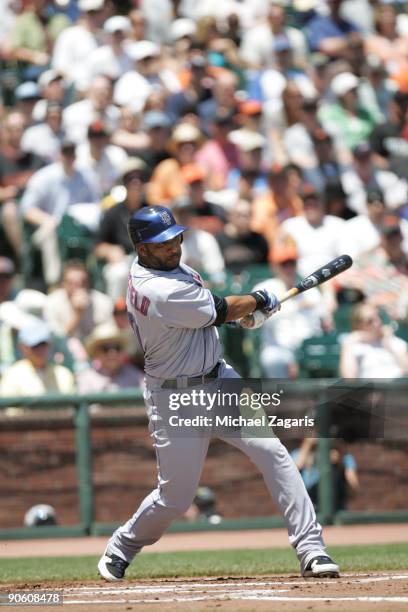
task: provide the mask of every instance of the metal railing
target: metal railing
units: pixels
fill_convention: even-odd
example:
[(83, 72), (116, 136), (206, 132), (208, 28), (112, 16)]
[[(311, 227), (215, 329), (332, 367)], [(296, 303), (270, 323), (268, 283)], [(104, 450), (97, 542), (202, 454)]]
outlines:
[[(110, 534), (117, 525), (99, 523), (95, 521), (91, 439), (91, 428), (90, 405), (97, 404), (112, 407), (130, 405), (143, 405), (142, 392), (136, 388), (113, 393), (97, 393), (82, 395), (67, 395), (55, 394), (36, 397), (24, 397), (0, 398), (0, 412), (9, 406), (30, 408), (30, 410), (58, 410), (65, 407), (74, 408), (75, 447), (80, 524), (67, 526), (21, 527), (0, 530), (0, 539), (9, 539), (95, 535)], [(324, 524), (336, 523), (395, 522), (408, 521), (408, 509), (388, 512), (335, 512), (334, 505), (333, 485), (330, 464), (330, 440), (329, 435), (330, 407), (327, 396), (329, 389), (333, 387), (333, 379), (300, 380), (290, 384), (287, 388), (287, 397), (313, 397), (316, 407), (320, 477), (318, 487), (319, 511), (319, 520)], [(281, 518), (273, 516), (236, 519), (226, 519), (217, 525), (202, 522), (192, 523), (180, 522), (172, 524), (171, 531), (214, 530), (261, 528), (284, 526)], [(401, 379), (386, 383), (373, 381), (372, 388), (379, 391), (389, 390), (391, 384), (393, 391), (406, 397), (408, 390), (408, 379)], [(349, 380), (345, 383), (350, 390), (361, 388), (361, 382)]]

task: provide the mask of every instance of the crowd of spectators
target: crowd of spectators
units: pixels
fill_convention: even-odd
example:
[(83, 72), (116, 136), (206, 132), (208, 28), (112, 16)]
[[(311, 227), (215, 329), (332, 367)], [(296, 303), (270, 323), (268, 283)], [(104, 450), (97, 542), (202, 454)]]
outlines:
[[(348, 252), (356, 259), (354, 267), (319, 294), (316, 289), (288, 303), (263, 329), (261, 359), (265, 375), (297, 377), (296, 350), (306, 338), (334, 328), (338, 303), (358, 301), (357, 324), (345, 346), (341, 369), (344, 376), (366, 375), (367, 367), (360, 361), (361, 343), (379, 344), (393, 362), (393, 376), (407, 374), (406, 343), (396, 342), (378, 322), (378, 312), (404, 327), (408, 322), (408, 23), (405, 0), (117, 0), (0, 0), (0, 341), (1, 394), (14, 395), (35, 371), (39, 381), (25, 386), (26, 394), (37, 389), (68, 391), (73, 384), (82, 391), (127, 387), (130, 376), (141, 385), (142, 353), (127, 324), (124, 297), (133, 250), (125, 227), (130, 214), (149, 203), (170, 206), (179, 220), (193, 229), (185, 235), (183, 261), (199, 270), (216, 290), (262, 264), (274, 277), (269, 286), (278, 293), (335, 256)], [(369, 334), (364, 326), (369, 319), (375, 322)], [(62, 369), (67, 365), (75, 375), (74, 380)]]

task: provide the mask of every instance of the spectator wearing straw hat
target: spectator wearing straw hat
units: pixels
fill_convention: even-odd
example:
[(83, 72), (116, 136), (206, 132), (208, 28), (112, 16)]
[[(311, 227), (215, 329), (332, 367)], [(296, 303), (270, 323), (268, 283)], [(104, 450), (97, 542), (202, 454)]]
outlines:
[(125, 388), (141, 387), (143, 379), (143, 374), (141, 370), (126, 362), (127, 358), (127, 336), (112, 323), (106, 323), (96, 327), (87, 339), (85, 343), (88, 354), (92, 361), (92, 367), (82, 371), (77, 376), (78, 392), (85, 393), (116, 391)]

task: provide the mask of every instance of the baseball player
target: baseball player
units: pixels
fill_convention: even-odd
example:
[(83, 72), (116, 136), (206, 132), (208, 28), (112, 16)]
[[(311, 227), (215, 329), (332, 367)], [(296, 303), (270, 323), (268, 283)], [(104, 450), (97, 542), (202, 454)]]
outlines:
[[(199, 385), (210, 388), (221, 379), (240, 377), (222, 358), (217, 326), (239, 319), (255, 311), (264, 315), (265, 319), (281, 308), (277, 297), (264, 289), (248, 295), (220, 298), (204, 287), (200, 275), (189, 267), (180, 263), (183, 232), (189, 228), (178, 225), (169, 209), (159, 206), (143, 207), (130, 217), (128, 228), (137, 256), (130, 270), (127, 306), (131, 324), (145, 353), (145, 402), (157, 458), (158, 474), (158, 487), (146, 497), (131, 518), (114, 532), (98, 565), (99, 574), (109, 582), (123, 579), (127, 567), (143, 547), (157, 541), (173, 521), (188, 509), (195, 495), (213, 431), (210, 426), (202, 431), (200, 437), (176, 435), (170, 427), (162, 427), (161, 415), (168, 406), (169, 390), (188, 391)], [(224, 439), (243, 451), (260, 470), (273, 500), (283, 514), (291, 545), (295, 548), (300, 564), (301, 574), (305, 577), (339, 577), (339, 568), (326, 553), (320, 526), (300, 475), (286, 449), (277, 437), (229, 437)]]

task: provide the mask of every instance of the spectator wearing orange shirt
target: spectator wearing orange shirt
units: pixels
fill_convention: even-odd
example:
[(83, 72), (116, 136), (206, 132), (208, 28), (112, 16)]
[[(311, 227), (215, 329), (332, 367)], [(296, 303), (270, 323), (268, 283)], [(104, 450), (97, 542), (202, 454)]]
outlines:
[(283, 221), (291, 217), (301, 214), (303, 209), (302, 201), (294, 191), (289, 178), (289, 172), (287, 167), (275, 166), (268, 175), (269, 191), (255, 200), (252, 206), (252, 214), (251, 227), (252, 231), (259, 233), (267, 240), (270, 248), (272, 248), (276, 237), (278, 228)]

